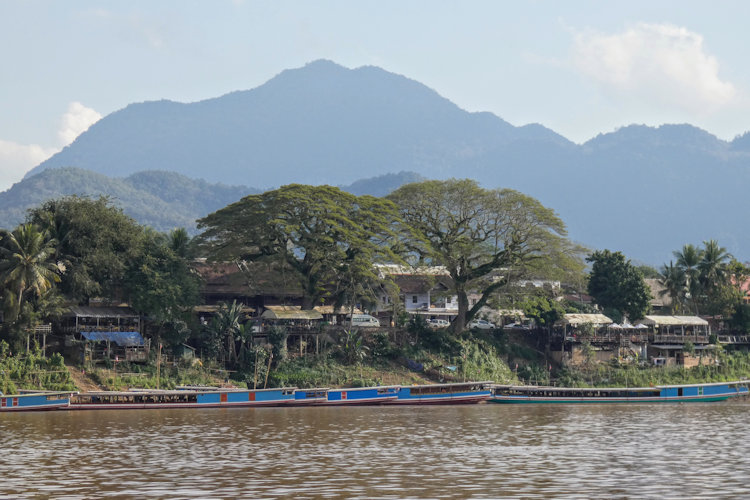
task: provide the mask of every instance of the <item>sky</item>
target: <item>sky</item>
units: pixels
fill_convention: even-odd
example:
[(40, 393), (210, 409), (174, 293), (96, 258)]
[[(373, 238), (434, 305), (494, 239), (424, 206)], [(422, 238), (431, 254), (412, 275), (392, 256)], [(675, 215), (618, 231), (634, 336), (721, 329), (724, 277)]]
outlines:
[(8, 188), (29, 170), (71, 142), (97, 120), (134, 102), (165, 99), (189, 103), (259, 86), (284, 70), (326, 58), (351, 69), (369, 64), (417, 80), (468, 111), (490, 111), (516, 126), (539, 122), (577, 143), (630, 124), (690, 123), (728, 141), (750, 129), (750, 67), (748, 63), (750, 2), (735, 0), (716, 2), (683, 0), (573, 1), (452, 1), (430, 0), (324, 1), (304, 0), (118, 1), (0, 0), (0, 191)]

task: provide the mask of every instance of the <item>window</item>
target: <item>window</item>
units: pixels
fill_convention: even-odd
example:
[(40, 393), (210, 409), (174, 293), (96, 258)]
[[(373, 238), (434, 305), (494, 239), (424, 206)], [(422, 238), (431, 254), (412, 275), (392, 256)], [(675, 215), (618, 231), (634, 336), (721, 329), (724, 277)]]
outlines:
[(412, 302), (413, 304), (417, 304), (418, 302), (418, 297), (417, 295), (413, 295), (412, 298)]

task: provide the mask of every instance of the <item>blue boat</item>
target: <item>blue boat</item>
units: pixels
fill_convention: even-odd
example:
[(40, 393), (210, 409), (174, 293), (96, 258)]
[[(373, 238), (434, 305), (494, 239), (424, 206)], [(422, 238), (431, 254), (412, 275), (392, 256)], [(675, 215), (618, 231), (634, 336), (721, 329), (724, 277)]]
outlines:
[(296, 389), (294, 392), (294, 398), (293, 405), (307, 405), (322, 404), (327, 402), (327, 398), (328, 388), (312, 388), (310, 389)]
[(375, 405), (395, 401), (398, 397), (400, 386), (379, 386), (375, 387), (353, 388), (328, 389), (326, 401), (320, 404), (331, 405)]
[(89, 392), (77, 394), (72, 397), (69, 408), (75, 410), (125, 409), (187, 408), (278, 406), (294, 402), (294, 388), (258, 389), (222, 389), (206, 388), (195, 390), (157, 390), (113, 391)]
[(557, 403), (587, 404), (604, 403), (659, 403), (682, 402), (707, 402), (722, 401), (740, 396), (748, 395), (749, 380), (713, 383), (678, 385), (668, 385), (640, 388), (578, 388), (531, 386), (498, 385), (493, 388), (493, 394), (489, 401), (502, 404)]
[(403, 386), (398, 391), (397, 399), (391, 402), (393, 404), (473, 404), (482, 402), (488, 400), (492, 393), (493, 382), (468, 382), (464, 383), (456, 383)]
[(75, 393), (69, 392), (41, 392), (32, 391), (16, 395), (4, 395), (0, 392), (0, 412), (54, 410), (68, 408), (71, 396)]

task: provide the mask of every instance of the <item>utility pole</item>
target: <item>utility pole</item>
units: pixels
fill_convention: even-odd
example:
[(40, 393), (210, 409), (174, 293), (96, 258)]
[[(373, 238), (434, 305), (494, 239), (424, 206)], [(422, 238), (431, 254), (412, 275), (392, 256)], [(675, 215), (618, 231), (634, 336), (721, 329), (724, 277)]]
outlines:
[(161, 355), (162, 345), (160, 341), (158, 352), (157, 363), (157, 379), (156, 383), (157, 387), (157, 391), (160, 387), (160, 373)]

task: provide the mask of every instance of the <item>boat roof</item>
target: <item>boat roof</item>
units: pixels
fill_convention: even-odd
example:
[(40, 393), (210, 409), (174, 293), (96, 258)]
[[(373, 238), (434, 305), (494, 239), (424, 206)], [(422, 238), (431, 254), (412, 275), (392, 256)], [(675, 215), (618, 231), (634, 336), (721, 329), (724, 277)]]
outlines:
[(172, 389), (168, 390), (156, 389), (132, 389), (124, 391), (89, 391), (78, 393), (83, 396), (118, 396), (147, 395), (178, 395), (195, 394), (222, 393), (261, 392), (287, 389), (288, 390), (294, 390), (293, 386), (286, 388), (254, 389), (229, 388), (227, 389)]
[(534, 390), (557, 391), (577, 391), (581, 392), (588, 391), (647, 391), (645, 390), (657, 391), (661, 389), (659, 386), (649, 387), (572, 387), (550, 386), (513, 385), (493, 385), (497, 388), (523, 390)]
[(549, 386), (517, 385), (506, 385), (496, 384), (492, 387), (499, 388), (509, 389), (530, 390), (568, 391), (594, 391), (598, 390), (603, 391), (633, 391), (656, 390), (660, 390), (668, 388), (716, 386), (725, 385), (729, 385), (750, 384), (750, 379), (737, 380), (739, 381), (702, 383), (690, 384), (666, 385), (658, 385), (646, 387), (571, 387)]
[[(253, 389), (247, 388), (236, 388), (232, 387), (226, 388), (210, 386), (177, 386), (175, 390), (182, 392), (241, 392), (251, 391), (254, 392), (275, 391), (280, 390), (296, 390), (296, 387), (262, 388)], [(139, 389), (130, 389), (137, 391), (151, 391), (156, 392), (159, 390)]]
[(442, 387), (449, 387), (470, 386), (480, 384), (484, 384), (495, 385), (494, 381), (474, 381), (470, 382), (444, 383), (433, 384), (409, 385), (408, 386), (404, 385), (399, 387), (406, 388), (424, 388), (431, 387), (429, 388)]
[(356, 391), (361, 390), (382, 389), (399, 388), (403, 386), (397, 385), (390, 385), (388, 386), (379, 386), (357, 387), (356, 388), (350, 387), (334, 388), (330, 388), (327, 390), (338, 391)]
[(78, 394), (78, 391), (55, 391), (33, 390), (20, 390), (18, 394), (5, 394), (0, 391), (0, 397), (8, 398), (11, 397), (21, 397), (38, 396), (42, 395), (47, 396), (56, 396), (65, 395), (69, 396), (74, 394)]

